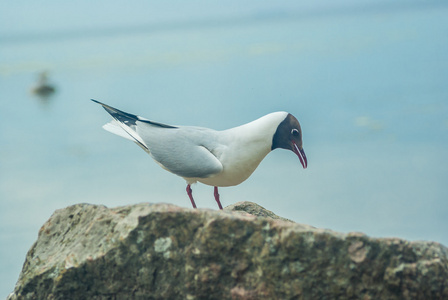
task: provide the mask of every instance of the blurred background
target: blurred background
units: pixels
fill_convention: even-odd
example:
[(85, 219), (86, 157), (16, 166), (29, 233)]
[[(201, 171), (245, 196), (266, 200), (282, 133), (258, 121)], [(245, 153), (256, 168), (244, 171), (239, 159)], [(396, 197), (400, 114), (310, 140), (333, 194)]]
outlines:
[[(273, 111), (285, 110), (293, 114), (301, 121), (309, 167), (304, 171), (293, 152), (277, 150), (269, 154), (252, 176), (240, 186), (219, 189), (224, 207), (239, 201), (254, 201), (277, 214), (298, 222), (342, 232), (360, 231), (374, 237), (398, 237), (411, 240), (432, 240), (448, 245), (448, 161), (448, 5), (446, 1), (372, 0), (316, 1), (191, 1), (65, 1), (0, 1), (0, 299), (12, 291), (28, 251), (37, 237), (39, 228), (55, 210), (77, 203), (101, 204), (110, 207), (146, 202), (166, 202), (185, 207), (191, 206), (185, 191), (184, 180), (163, 170), (143, 151), (133, 143), (104, 131), (100, 126), (109, 121), (108, 113), (88, 99), (96, 99), (128, 112), (167, 124), (204, 126), (216, 129), (225, 129), (246, 123)], [(193, 186), (197, 207), (216, 209), (212, 187), (200, 185)]]

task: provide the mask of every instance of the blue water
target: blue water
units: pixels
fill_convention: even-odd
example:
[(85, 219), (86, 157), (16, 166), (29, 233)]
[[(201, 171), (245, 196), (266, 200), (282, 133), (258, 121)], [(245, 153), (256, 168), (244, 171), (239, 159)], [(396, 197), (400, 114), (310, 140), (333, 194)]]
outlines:
[[(433, 240), (448, 245), (448, 187), (448, 161), (448, 6), (442, 2), (404, 1), (353, 1), (309, 3), (281, 2), (228, 2), (224, 8), (211, 1), (155, 3), (99, 2), (94, 6), (85, 0), (71, 4), (53, 1), (35, 3), (11, 2), (0, 5), (0, 297), (12, 291), (28, 250), (36, 239), (40, 227), (56, 209), (83, 202), (116, 206), (144, 202), (165, 202), (190, 207), (183, 180), (161, 169), (147, 154), (134, 144), (102, 130), (101, 126), (109, 120), (107, 113), (88, 99), (93, 98), (159, 122), (224, 129), (248, 122), (272, 111), (286, 110), (301, 121), (309, 167), (304, 171), (293, 152), (277, 150), (270, 154), (251, 177), (240, 186), (220, 189), (223, 206), (246, 200), (256, 202), (280, 215), (299, 222), (343, 232), (360, 231), (374, 237), (397, 237), (413, 240)], [(57, 90), (54, 96), (44, 101), (29, 92), (39, 72), (45, 70)], [(198, 207), (216, 209), (211, 186), (195, 185), (193, 189)]]

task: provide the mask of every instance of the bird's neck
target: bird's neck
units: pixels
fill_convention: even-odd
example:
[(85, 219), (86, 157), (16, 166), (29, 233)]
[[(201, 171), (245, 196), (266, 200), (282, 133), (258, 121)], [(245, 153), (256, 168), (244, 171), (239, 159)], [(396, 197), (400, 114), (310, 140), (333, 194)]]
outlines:
[(243, 161), (256, 165), (271, 151), (273, 137), (279, 124), (285, 119), (288, 113), (282, 112), (278, 112), (269, 114), (249, 123), (227, 130), (227, 134), (231, 136), (233, 141), (230, 152), (233, 152), (233, 155), (237, 156)]
[(249, 123), (230, 129), (236, 135), (243, 139), (247, 140), (249, 142), (261, 142), (265, 145), (270, 149), (272, 145), (272, 140), (275, 133), (279, 124), (286, 118), (287, 114), (286, 112), (275, 112), (264, 116)]

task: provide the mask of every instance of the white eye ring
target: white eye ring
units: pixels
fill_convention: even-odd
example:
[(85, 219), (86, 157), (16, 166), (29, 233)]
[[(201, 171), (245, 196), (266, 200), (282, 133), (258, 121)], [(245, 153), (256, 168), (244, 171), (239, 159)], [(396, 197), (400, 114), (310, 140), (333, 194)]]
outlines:
[(299, 133), (298, 129), (295, 129), (295, 128), (291, 130), (291, 134), (295, 136), (299, 135)]

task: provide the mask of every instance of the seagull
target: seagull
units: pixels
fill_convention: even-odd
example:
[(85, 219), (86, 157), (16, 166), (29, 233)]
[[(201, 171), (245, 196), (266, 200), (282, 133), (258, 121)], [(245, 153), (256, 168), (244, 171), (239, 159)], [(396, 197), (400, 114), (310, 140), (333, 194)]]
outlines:
[(187, 184), (186, 190), (193, 207), (197, 208), (192, 194), (191, 185), (198, 182), (214, 187), (214, 196), (219, 208), (223, 210), (218, 191), (218, 187), (236, 186), (246, 180), (255, 170), (268, 153), (277, 148), (290, 150), (297, 155), (304, 169), (307, 169), (307, 158), (302, 146), (302, 134), (301, 127), (298, 121), (292, 114), (285, 112), (276, 112), (268, 114), (252, 122), (236, 127), (220, 131), (202, 127), (186, 126), (173, 126), (151, 121), (145, 118), (122, 111), (93, 99), (90, 100), (101, 105), (112, 116), (113, 120), (102, 127), (106, 130), (127, 139), (133, 141), (149, 154), (162, 168), (185, 179)]

